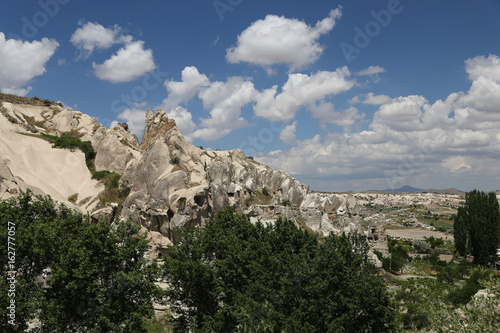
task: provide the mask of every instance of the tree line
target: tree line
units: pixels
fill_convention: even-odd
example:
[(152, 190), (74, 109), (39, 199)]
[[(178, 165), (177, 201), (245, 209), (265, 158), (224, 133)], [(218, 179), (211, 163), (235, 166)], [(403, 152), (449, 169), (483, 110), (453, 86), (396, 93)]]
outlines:
[[(0, 320), (0, 332), (22, 332), (32, 323), (38, 322), (39, 332), (146, 332), (146, 320), (154, 315), (153, 302), (168, 302), (176, 315), (173, 319), (177, 332), (366, 332), (387, 332), (393, 319), (389, 296), (381, 278), (367, 258), (368, 245), (362, 236), (330, 236), (323, 239), (299, 228), (289, 221), (280, 218), (272, 225), (254, 224), (229, 208), (222, 210), (202, 228), (181, 232), (178, 245), (171, 247), (162, 267), (156, 262), (144, 259), (149, 248), (146, 239), (139, 234), (139, 227), (129, 222), (89, 224), (80, 214), (46, 197), (36, 196), (29, 191), (0, 203), (1, 238), (0, 249), (7, 254), (8, 221), (15, 226), (15, 326)], [(9, 257), (3, 254), (0, 259), (2, 291), (8, 289)], [(0, 316), (5, 319), (11, 297), (3, 291), (0, 297)], [(155, 283), (161, 280), (168, 282), (167, 291), (160, 290)]]

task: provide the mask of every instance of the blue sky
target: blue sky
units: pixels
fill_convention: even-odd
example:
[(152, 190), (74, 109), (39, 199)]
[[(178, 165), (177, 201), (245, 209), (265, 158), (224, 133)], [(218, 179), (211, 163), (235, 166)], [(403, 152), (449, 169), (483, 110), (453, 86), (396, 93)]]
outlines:
[(22, 1), (6, 0), (0, 6), (0, 91), (55, 100), (97, 118), (106, 126), (125, 120), (140, 138), (146, 109), (164, 109), (177, 123), (183, 133), (193, 144), (222, 150), (239, 148), (272, 168), (285, 170), (315, 190), (332, 191), (396, 188), (406, 184), (421, 188), (500, 189), (499, 159), (500, 151), (500, 1), (441, 0), (273, 1), (245, 0), (93, 1), (59, 0)]

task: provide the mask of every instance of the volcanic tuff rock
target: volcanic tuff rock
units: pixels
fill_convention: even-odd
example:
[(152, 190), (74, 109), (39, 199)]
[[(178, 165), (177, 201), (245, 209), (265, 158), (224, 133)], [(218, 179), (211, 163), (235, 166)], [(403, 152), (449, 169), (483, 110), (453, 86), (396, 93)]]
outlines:
[[(100, 192), (104, 190), (104, 186), (97, 181), (91, 179), (91, 174), (87, 167), (84, 154), (78, 150), (73, 151), (68, 149), (53, 149), (50, 143), (34, 135), (41, 133), (58, 135), (62, 132), (69, 132), (85, 137), (90, 137), (94, 126), (100, 126), (96, 120), (84, 114), (65, 109), (59, 105), (44, 106), (12, 103), (0, 100), (0, 199), (5, 199), (17, 195), (20, 190), (30, 189), (36, 194), (47, 194), (56, 200), (83, 212), (94, 209), (97, 203), (97, 198)], [(77, 207), (67, 199), (71, 196), (77, 197), (82, 203)]]
[(123, 204), (122, 217), (131, 216), (143, 225), (154, 238), (159, 233), (175, 243), (177, 235), (176, 228), (187, 227), (204, 224), (204, 219), (214, 215), (217, 210), (228, 205), (235, 207), (237, 211), (247, 214), (253, 220), (271, 221), (281, 215), (304, 227), (323, 234), (357, 231), (362, 232), (362, 225), (358, 207), (353, 197), (341, 198), (331, 194), (311, 193), (307, 187), (283, 171), (275, 171), (257, 162), (252, 157), (246, 157), (241, 150), (223, 151), (202, 150), (186, 141), (173, 120), (168, 118), (164, 111), (159, 110), (155, 113), (147, 110), (144, 136), (141, 145), (141, 155), (132, 174), (126, 171), (123, 176), (132, 180), (133, 187), (129, 196)]
[(127, 124), (119, 123), (114, 127), (110, 129), (99, 127), (95, 132), (91, 140), (92, 145), (96, 151), (95, 166), (97, 171), (106, 170), (122, 175), (126, 173), (130, 174), (134, 173), (137, 162), (140, 157), (139, 143), (137, 137), (129, 132)]
[[(275, 171), (244, 155), (241, 150), (221, 151), (204, 150), (192, 145), (184, 138), (173, 120), (168, 118), (164, 111), (147, 111), (144, 135), (140, 144), (135, 136), (129, 133), (127, 124), (118, 124), (111, 129), (105, 128), (94, 119), (80, 112), (69, 110), (57, 105), (43, 106), (10, 103), (4, 100), (1, 105), (0, 126), (2, 133), (0, 140), (0, 194), (5, 200), (7, 192), (14, 196), (17, 191), (29, 188), (39, 193), (48, 194), (60, 201), (85, 213), (94, 211), (100, 200), (100, 194), (104, 189), (102, 183), (92, 180), (82, 152), (63, 149), (52, 149), (49, 143), (37, 137), (22, 135), (17, 133), (45, 133), (53, 135), (72, 135), (91, 142), (96, 152), (94, 163), (97, 171), (108, 170), (121, 175), (120, 183), (127, 182), (131, 187), (130, 193), (122, 205), (121, 218), (130, 217), (141, 223), (157, 254), (162, 253), (166, 246), (176, 241), (178, 228), (201, 225), (221, 208), (229, 205), (234, 207), (238, 212), (246, 214), (254, 221), (272, 222), (281, 215), (303, 227), (322, 234), (362, 231), (362, 219), (359, 214), (359, 206), (353, 196), (310, 192), (307, 187), (283, 171)], [(76, 193), (79, 200), (75, 205), (69, 201), (69, 197)], [(115, 211), (108, 208), (92, 214), (98, 216), (107, 211)]]

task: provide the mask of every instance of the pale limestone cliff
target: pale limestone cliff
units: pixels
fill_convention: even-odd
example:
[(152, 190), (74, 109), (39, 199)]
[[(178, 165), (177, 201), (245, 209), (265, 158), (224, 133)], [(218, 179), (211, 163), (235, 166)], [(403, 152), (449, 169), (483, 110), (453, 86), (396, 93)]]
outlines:
[[(7, 103), (0, 101), (0, 173), (0, 199), (6, 199), (16, 195), (22, 190), (30, 189), (36, 194), (47, 194), (56, 200), (83, 212), (94, 209), (97, 203), (96, 198), (105, 187), (95, 180), (91, 179), (91, 174), (86, 165), (84, 154), (80, 150), (58, 149), (53, 149), (51, 143), (33, 135), (43, 133), (50, 133), (54, 134), (62, 128), (77, 133), (80, 129), (82, 135), (88, 135), (93, 130), (89, 127), (98, 124), (95, 119), (77, 112), (71, 116), (67, 115), (73, 111), (65, 110), (58, 106), (49, 107)], [(75, 196), (75, 205), (68, 200), (70, 196)], [(87, 199), (79, 205), (78, 202)], [(52, 126), (45, 127), (46, 123)], [(86, 127), (79, 126), (84, 123)]]

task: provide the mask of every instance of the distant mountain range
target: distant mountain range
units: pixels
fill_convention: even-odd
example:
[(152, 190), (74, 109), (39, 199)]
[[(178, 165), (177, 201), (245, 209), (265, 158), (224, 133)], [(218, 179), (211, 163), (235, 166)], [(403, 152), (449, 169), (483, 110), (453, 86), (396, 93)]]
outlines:
[(393, 193), (405, 193), (421, 192), (425, 190), (421, 189), (420, 189), (412, 187), (408, 185), (405, 185), (397, 189), (388, 189), (382, 190), (382, 192)]
[(411, 193), (422, 192), (431, 193), (452, 194), (462, 194), (466, 192), (464, 192), (455, 188), (444, 189), (438, 190), (440, 189), (423, 189), (415, 188), (411, 186), (407, 185), (405, 185), (397, 189), (374, 190), (369, 190), (364, 192), (376, 192), (381, 193), (379, 192), (388, 193)]

